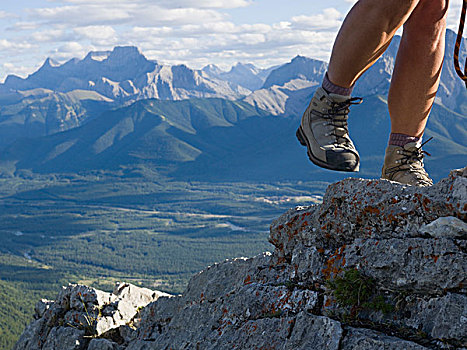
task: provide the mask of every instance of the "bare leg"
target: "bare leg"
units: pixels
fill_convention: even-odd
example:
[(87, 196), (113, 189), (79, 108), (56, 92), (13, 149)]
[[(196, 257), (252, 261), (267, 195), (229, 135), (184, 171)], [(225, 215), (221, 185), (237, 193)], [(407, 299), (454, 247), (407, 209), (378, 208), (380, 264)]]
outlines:
[(392, 132), (419, 137), (423, 135), (428, 116), (431, 110), (439, 84), (444, 55), (446, 16), (449, 0), (421, 0), (404, 26), (404, 31), (397, 57), (388, 98), (389, 111), (391, 118)]
[(351, 87), (357, 80), (384, 52), (390, 43), (398, 28), (402, 26), (409, 18), (412, 12), (420, 2), (429, 2), (433, 0), (360, 0), (352, 9), (347, 16), (342, 26), (335, 42), (329, 65), (328, 76), (331, 82), (342, 87)]

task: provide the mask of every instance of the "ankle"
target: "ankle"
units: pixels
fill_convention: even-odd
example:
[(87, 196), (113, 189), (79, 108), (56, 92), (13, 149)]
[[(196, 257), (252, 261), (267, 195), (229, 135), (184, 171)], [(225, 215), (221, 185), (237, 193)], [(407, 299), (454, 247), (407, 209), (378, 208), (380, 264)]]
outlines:
[(350, 96), (352, 93), (354, 86), (352, 86), (349, 88), (342, 87), (337, 85), (330, 81), (327, 73), (326, 73), (324, 78), (322, 84), (323, 89), (328, 93), (330, 93), (345, 96)]
[(417, 142), (415, 143), (420, 144), (422, 138), (399, 133), (391, 133), (390, 136), (388, 145), (393, 145), (403, 147), (407, 144), (413, 142)]

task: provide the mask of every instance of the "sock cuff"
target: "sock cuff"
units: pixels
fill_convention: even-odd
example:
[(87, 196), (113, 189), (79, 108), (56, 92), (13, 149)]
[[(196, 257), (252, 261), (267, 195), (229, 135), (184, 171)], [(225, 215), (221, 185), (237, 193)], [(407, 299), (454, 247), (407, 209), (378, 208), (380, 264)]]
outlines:
[(393, 145), (403, 147), (407, 144), (411, 142), (421, 143), (421, 137), (417, 137), (404, 134), (396, 133), (391, 133), (389, 139), (389, 145)]
[(350, 96), (352, 93), (354, 86), (347, 88), (339, 86), (330, 81), (327, 73), (326, 73), (323, 80), (322, 85), (323, 89), (330, 93), (336, 94), (344, 96)]

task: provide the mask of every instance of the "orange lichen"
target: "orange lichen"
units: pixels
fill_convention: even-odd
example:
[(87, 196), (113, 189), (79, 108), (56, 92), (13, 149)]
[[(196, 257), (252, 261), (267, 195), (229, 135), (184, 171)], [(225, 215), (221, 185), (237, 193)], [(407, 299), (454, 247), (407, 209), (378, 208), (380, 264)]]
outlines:
[(344, 254), (345, 249), (345, 245), (338, 249), (337, 249), (335, 253), (329, 257), (330, 258), (326, 261), (325, 268), (321, 270), (323, 274), (326, 279), (329, 279), (336, 275), (342, 271), (341, 266), (345, 265), (345, 260), (343, 256)]

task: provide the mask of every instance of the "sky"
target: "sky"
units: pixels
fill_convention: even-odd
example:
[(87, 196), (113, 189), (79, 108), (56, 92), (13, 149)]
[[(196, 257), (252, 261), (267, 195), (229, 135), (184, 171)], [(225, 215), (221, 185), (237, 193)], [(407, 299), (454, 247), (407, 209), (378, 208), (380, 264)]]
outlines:
[[(0, 29), (3, 34), (0, 38), (0, 82), (10, 73), (24, 77), (38, 69), (48, 56), (61, 63), (73, 58), (83, 58), (90, 51), (110, 50), (115, 46), (131, 45), (139, 48), (146, 57), (164, 64), (184, 64), (198, 69), (208, 64), (216, 64), (225, 69), (238, 62), (251, 63), (263, 68), (285, 63), (297, 55), (325, 60), (329, 58), (335, 36), (346, 14), (356, 0), (131, 0), (16, 0), (2, 2), (0, 13)], [(462, 0), (451, 0), (448, 25), (451, 29), (456, 30)]]

